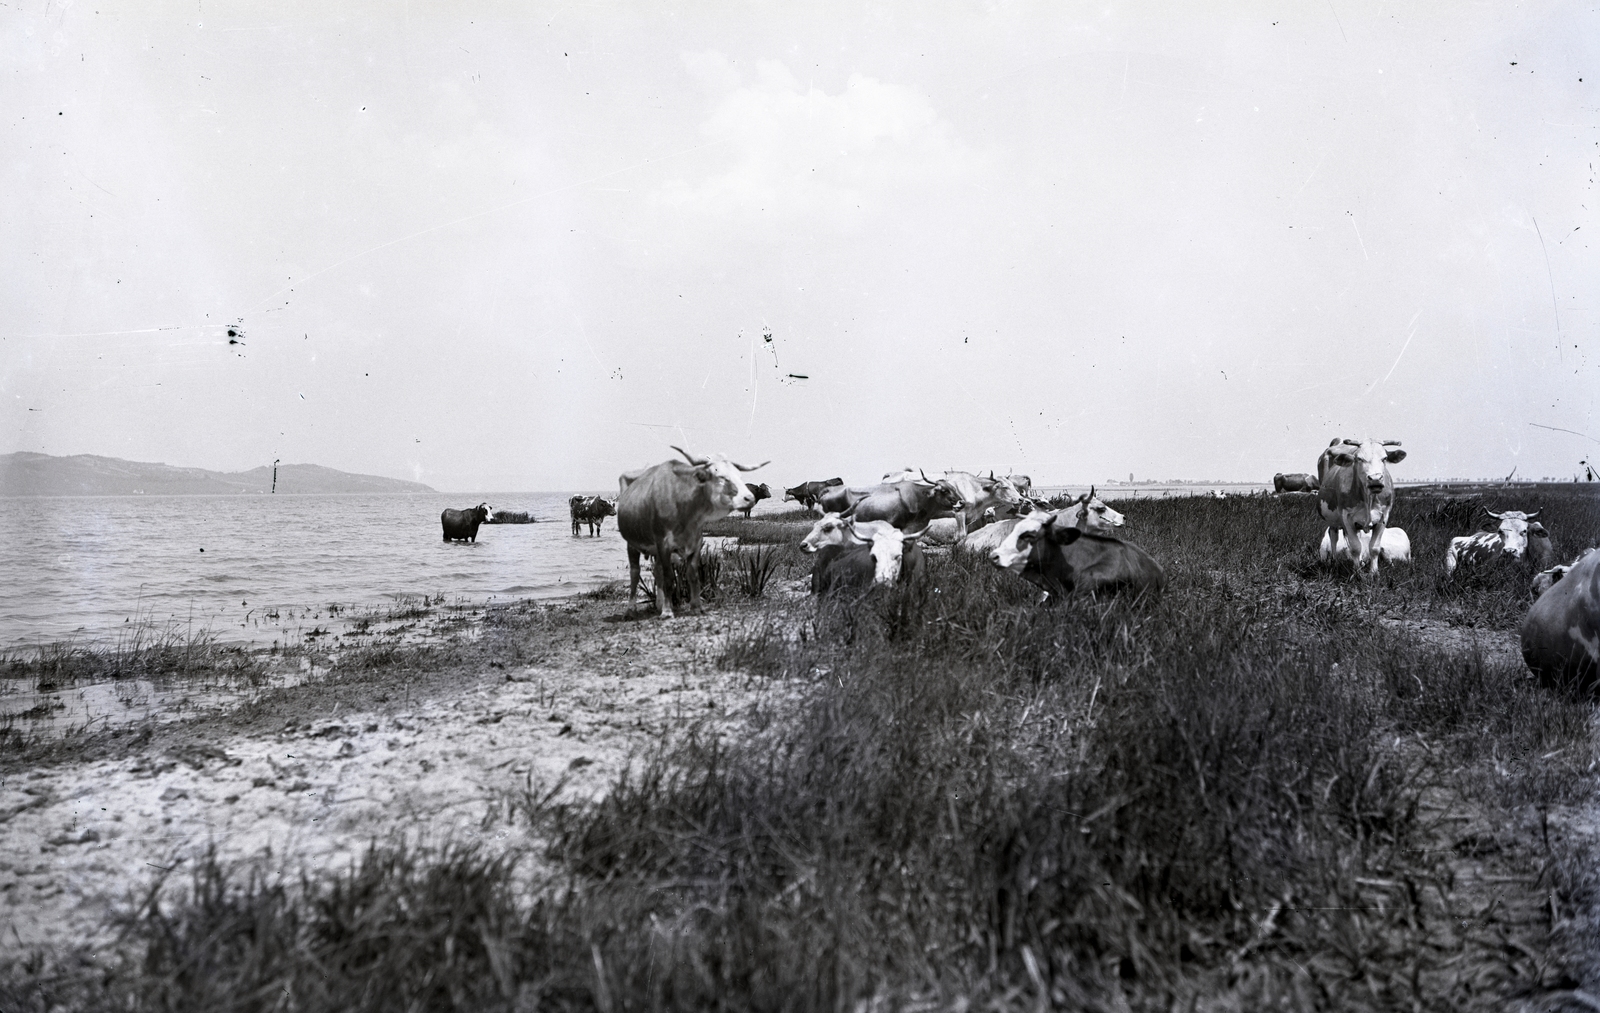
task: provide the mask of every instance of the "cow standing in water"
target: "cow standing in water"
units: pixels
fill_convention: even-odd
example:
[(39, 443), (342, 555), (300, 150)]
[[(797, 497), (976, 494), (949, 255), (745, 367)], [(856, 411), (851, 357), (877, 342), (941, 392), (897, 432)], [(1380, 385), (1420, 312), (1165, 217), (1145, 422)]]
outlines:
[(614, 515), (616, 511), (615, 503), (599, 496), (588, 497), (577, 495), (569, 499), (573, 535), (578, 537), (582, 525), (587, 523), (591, 537), (597, 536), (603, 524), (605, 517)]
[[(1385, 529), (1394, 499), (1394, 484), (1387, 465), (1404, 460), (1406, 454), (1397, 441), (1355, 440), (1346, 438), (1333, 440), (1318, 458), (1319, 511), (1327, 526), (1327, 538), (1330, 545), (1337, 545), (1339, 534), (1344, 532), (1346, 551), (1359, 570), (1377, 574)], [(1370, 540), (1362, 539), (1358, 532), (1371, 531)]]
[(441, 522), (443, 530), (443, 541), (448, 542), (455, 540), (475, 542), (479, 526), (488, 521), (491, 511), (485, 504), (481, 503), (476, 507), (464, 510), (446, 509), (441, 513)]
[(745, 467), (721, 455), (700, 459), (675, 446), (687, 463), (671, 460), (620, 476), (616, 526), (626, 541), (630, 567), (629, 610), (633, 607), (640, 578), (640, 555), (650, 556), (659, 616), (674, 616), (668, 591), (672, 577), (674, 555), (685, 560), (689, 586), (689, 611), (700, 611), (700, 586), (697, 565), (705, 524), (755, 502), (738, 472), (750, 472), (767, 464)]

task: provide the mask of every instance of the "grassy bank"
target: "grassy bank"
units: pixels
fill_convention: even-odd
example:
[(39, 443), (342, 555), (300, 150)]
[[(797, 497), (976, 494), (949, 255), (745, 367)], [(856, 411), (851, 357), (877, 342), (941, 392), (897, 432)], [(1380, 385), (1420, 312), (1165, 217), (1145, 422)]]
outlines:
[[(1597, 867), (1582, 826), (1594, 824), (1592, 705), (1551, 695), (1531, 682), (1507, 640), (1527, 607), (1527, 568), (1501, 567), (1447, 581), (1440, 565), (1449, 536), (1475, 530), (1482, 505), (1418, 496), (1396, 508), (1419, 559), (1366, 582), (1314, 560), (1320, 528), (1307, 503), (1262, 497), (1125, 503), (1129, 534), (1166, 565), (1171, 583), (1161, 601), (1034, 605), (1034, 588), (964, 552), (931, 558), (924, 583), (830, 602), (719, 604), (740, 628), (720, 645), (719, 665), (803, 689), (797, 706), (754, 715), (743, 739), (690, 738), (644, 756), (601, 802), (572, 804), (552, 785), (494, 800), (490, 816), (535, 827), (549, 847), (529, 857), (379, 843), (352, 873), (285, 884), (250, 869), (203, 862), (189, 880), (154, 884), (125, 922), (131, 962), (93, 973), (48, 960), (11, 967), (0, 1008), (235, 1009), (1123, 1009), (1552, 1009), (1600, 985)], [(1600, 512), (1592, 499), (1545, 493), (1488, 506), (1539, 509), (1563, 559), (1600, 534)], [(543, 628), (515, 627), (493, 642), (496, 655), (535, 656), (559, 639)]]

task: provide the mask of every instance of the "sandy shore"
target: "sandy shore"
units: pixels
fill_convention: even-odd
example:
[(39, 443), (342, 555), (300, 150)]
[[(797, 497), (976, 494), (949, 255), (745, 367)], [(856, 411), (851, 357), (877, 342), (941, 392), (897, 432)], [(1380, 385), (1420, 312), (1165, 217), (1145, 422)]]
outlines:
[[(577, 598), (521, 605), (512, 633), (476, 644), (470, 659), (405, 679), (405, 684), (318, 682), (258, 694), (245, 704), (179, 721), (148, 720), (133, 728), (83, 739), (83, 748), (43, 764), (0, 760), (0, 953), (80, 945), (99, 951), (114, 940), (113, 913), (135, 903), (142, 889), (165, 869), (181, 882), (189, 859), (211, 847), (227, 860), (257, 858), (282, 873), (341, 868), (373, 841), (401, 838), (430, 843), (472, 840), (497, 848), (532, 844), (521, 829), (489, 816), (509, 794), (563, 784), (568, 798), (604, 792), (635, 756), (689, 730), (716, 731), (738, 723), (783, 690), (716, 667), (725, 635), (759, 620), (767, 606), (724, 604), (705, 615), (662, 622), (621, 620), (624, 603)], [(477, 641), (480, 629), (456, 633)], [(797, 597), (798, 587), (776, 597)]]

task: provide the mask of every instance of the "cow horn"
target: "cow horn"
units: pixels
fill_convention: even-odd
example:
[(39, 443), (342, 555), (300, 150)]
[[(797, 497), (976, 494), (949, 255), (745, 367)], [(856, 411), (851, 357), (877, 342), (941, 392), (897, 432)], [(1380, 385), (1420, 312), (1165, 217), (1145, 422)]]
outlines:
[(670, 445), (672, 449), (676, 450), (691, 464), (697, 466), (703, 466), (708, 462), (704, 459), (698, 459), (682, 448), (675, 445)]
[(1486, 512), (1492, 517), (1499, 519), (1503, 518), (1503, 513), (1497, 513), (1485, 507)]
[(1350, 445), (1359, 447), (1361, 445), (1359, 441), (1348, 438), (1342, 438), (1339, 442)]
[(1534, 520), (1542, 511), (1542, 510), (1526, 515), (1526, 519), (1530, 521)]
[(1401, 446), (1401, 441), (1395, 440), (1386, 440), (1382, 441), (1383, 445), (1388, 446)]
[(745, 472), (757, 470), (765, 466), (770, 463), (770, 459), (755, 466), (746, 466), (730, 461), (738, 470)]

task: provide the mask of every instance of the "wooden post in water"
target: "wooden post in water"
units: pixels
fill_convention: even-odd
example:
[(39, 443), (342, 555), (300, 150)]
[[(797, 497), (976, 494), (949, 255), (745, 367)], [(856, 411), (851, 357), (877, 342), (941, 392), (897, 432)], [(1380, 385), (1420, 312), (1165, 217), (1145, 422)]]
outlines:
[(274, 495), (275, 493), (277, 474), (277, 465), (281, 459), (274, 459), (271, 492)]

